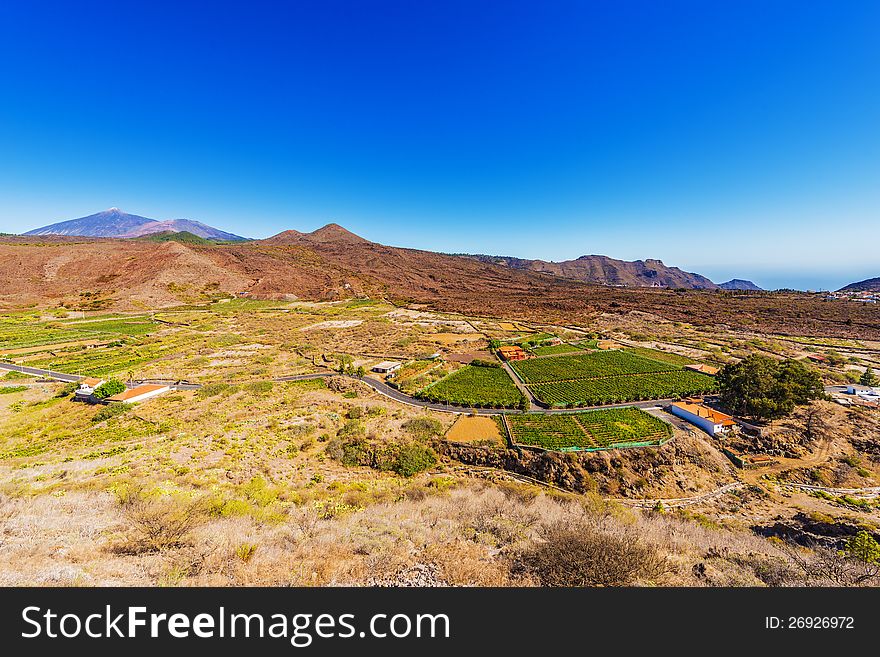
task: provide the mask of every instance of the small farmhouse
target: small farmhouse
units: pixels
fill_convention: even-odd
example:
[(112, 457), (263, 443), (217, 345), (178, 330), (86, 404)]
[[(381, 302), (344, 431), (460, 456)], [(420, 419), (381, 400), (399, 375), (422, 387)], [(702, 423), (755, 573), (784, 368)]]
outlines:
[(106, 402), (114, 402), (137, 403), (156, 396), (160, 395), (169, 391), (170, 387), (166, 385), (143, 384), (129, 389), (125, 391), (107, 398)]
[(502, 358), (507, 361), (515, 361), (527, 359), (527, 353), (518, 345), (506, 345), (500, 347), (498, 351)]
[(712, 436), (728, 432), (736, 423), (733, 417), (699, 404), (684, 402), (677, 402), (669, 405), (669, 412), (699, 427)]
[(396, 371), (401, 367), (401, 363), (393, 361), (383, 361), (372, 367), (371, 370), (374, 372), (382, 374), (390, 374)]
[(81, 401), (94, 402), (93, 395), (95, 389), (105, 382), (103, 381), (105, 380), (92, 377), (87, 377), (80, 380), (78, 389), (74, 391), (74, 400)]

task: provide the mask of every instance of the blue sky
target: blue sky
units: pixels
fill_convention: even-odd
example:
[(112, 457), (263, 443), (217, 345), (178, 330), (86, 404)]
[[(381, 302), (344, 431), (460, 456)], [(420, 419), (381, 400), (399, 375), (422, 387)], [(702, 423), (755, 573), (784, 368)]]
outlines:
[(287, 3), (17, 3), (0, 4), (0, 231), (17, 232), (113, 207), (159, 219), (190, 217), (246, 236), (264, 237), (288, 228), (310, 230), (332, 221), (382, 243), (452, 252), (479, 252), (558, 260), (594, 253), (627, 259), (654, 258), (722, 281), (737, 275), (767, 287), (832, 288), (880, 273), (880, 2), (500, 2), (454, 1), (348, 2), (324, 1)]

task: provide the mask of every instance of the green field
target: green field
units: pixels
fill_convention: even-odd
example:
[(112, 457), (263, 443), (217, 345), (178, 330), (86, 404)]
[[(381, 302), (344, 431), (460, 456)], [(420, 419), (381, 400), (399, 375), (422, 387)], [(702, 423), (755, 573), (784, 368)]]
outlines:
[(539, 356), (543, 356), (570, 353), (577, 353), (583, 350), (581, 347), (575, 345), (562, 343), (564, 344), (549, 346), (541, 346), (532, 348), (531, 352)]
[(633, 407), (628, 407), (576, 413), (548, 415), (536, 413), (506, 416), (514, 443), (552, 450), (588, 450), (651, 445), (657, 445), (672, 435), (672, 428), (660, 419)]
[(529, 388), (538, 400), (551, 407), (573, 407), (620, 403), (642, 400), (676, 398), (713, 392), (717, 389), (717, 381), (712, 377), (690, 371), (678, 370), (676, 371), (652, 373), (637, 375), (575, 380), (530, 385)]
[(636, 374), (667, 371), (678, 369), (677, 366), (646, 358), (623, 351), (612, 350), (595, 352), (580, 355), (543, 358), (511, 362), (513, 368), (527, 384), (594, 378), (627, 374)]
[(502, 367), (483, 367), (468, 365), (421, 391), (417, 396), (428, 401), (462, 406), (490, 408), (514, 408), (519, 406), (523, 398), (522, 394)]
[(42, 346), (91, 339), (111, 339), (123, 336), (141, 336), (160, 329), (161, 325), (153, 322), (143, 316), (128, 318), (111, 318), (99, 321), (62, 321), (58, 320), (39, 322), (32, 318), (14, 317), (7, 317), (0, 320), (0, 351)]

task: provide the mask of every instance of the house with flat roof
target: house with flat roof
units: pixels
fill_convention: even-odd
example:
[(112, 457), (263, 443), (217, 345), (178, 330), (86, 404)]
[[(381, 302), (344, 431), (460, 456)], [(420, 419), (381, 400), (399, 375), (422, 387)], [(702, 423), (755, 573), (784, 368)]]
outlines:
[(109, 397), (104, 401), (111, 402), (138, 403), (150, 398), (166, 393), (170, 390), (170, 386), (166, 385), (146, 384), (142, 384), (118, 394)]
[(697, 426), (712, 436), (729, 432), (737, 423), (733, 417), (702, 405), (684, 401), (672, 403), (668, 408), (671, 413)]
[(74, 400), (81, 401), (94, 402), (93, 394), (95, 389), (105, 382), (103, 379), (92, 377), (85, 377), (79, 381), (79, 387), (74, 392)]
[(398, 370), (401, 366), (401, 362), (391, 361), (383, 361), (373, 366), (371, 369), (374, 372), (382, 374), (390, 374)]

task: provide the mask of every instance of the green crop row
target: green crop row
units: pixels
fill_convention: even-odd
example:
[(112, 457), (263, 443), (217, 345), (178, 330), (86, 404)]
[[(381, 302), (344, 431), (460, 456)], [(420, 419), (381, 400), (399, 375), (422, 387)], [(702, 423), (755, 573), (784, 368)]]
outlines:
[(465, 406), (496, 408), (516, 408), (522, 403), (523, 396), (504, 369), (499, 367), (479, 367), (468, 365), (425, 389), (419, 393), (420, 398), (433, 402)]
[(674, 365), (642, 357), (623, 351), (611, 350), (578, 355), (541, 358), (518, 361), (510, 364), (526, 383), (539, 383), (577, 379), (583, 379), (630, 374), (637, 374), (668, 371), (679, 368)]
[(620, 403), (643, 400), (674, 398), (713, 392), (717, 389), (717, 383), (714, 378), (695, 372), (678, 370), (669, 372), (660, 372), (629, 376), (621, 376), (537, 384), (528, 386), (536, 398), (549, 406), (560, 407), (573, 407)]

